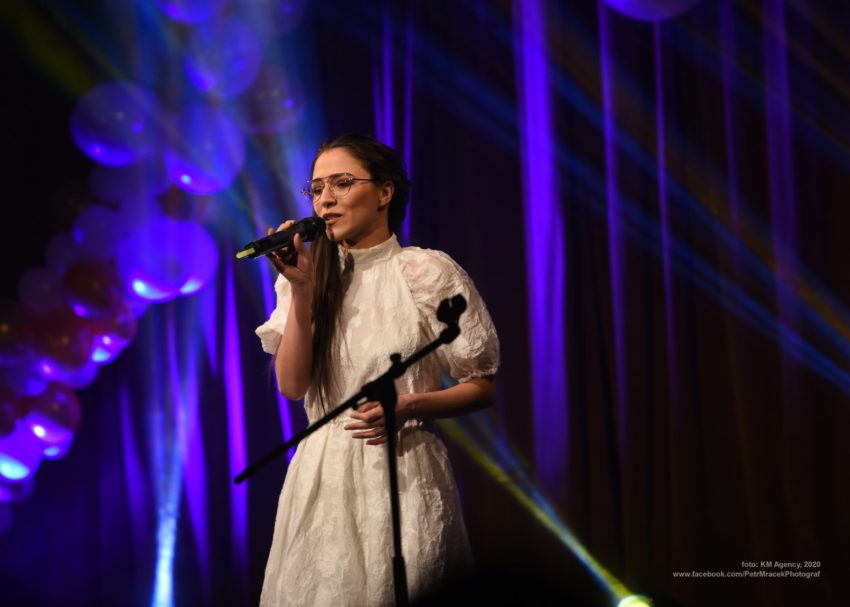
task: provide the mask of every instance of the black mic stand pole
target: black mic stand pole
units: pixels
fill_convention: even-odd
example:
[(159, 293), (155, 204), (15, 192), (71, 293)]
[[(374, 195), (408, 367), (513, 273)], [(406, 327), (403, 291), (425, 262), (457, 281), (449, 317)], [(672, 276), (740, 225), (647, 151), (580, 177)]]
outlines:
[(235, 483), (241, 483), (271, 461), (284, 453), (348, 408), (356, 408), (367, 401), (379, 401), (383, 408), (387, 433), (387, 442), (394, 554), (393, 559), (393, 576), (396, 607), (405, 607), (409, 604), (405, 564), (402, 554), (396, 452), (397, 436), (395, 427), (397, 396), (394, 383), (411, 366), (435, 350), (441, 345), (451, 343), (460, 333), (459, 318), (466, 308), (466, 299), (461, 295), (441, 301), (437, 314), (439, 320), (448, 325), (436, 339), (403, 361), (399, 353), (391, 354), (391, 366), (384, 374), (363, 386), (361, 390), (301, 432), (248, 467), (235, 477)]

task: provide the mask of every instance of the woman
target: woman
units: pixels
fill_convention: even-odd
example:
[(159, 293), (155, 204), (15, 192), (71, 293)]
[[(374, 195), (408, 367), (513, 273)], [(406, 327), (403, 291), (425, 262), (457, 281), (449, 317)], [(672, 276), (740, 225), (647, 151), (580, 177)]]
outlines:
[[(460, 415), (490, 405), (494, 398), (493, 376), (499, 364), (498, 340), (488, 312), (468, 275), (444, 253), (415, 247), (400, 248), (396, 236), (406, 211), (410, 185), (397, 152), (367, 136), (346, 135), (322, 144), (313, 163), (312, 178), (303, 191), (328, 228), (307, 250), (297, 235), (290, 253), (269, 255), (279, 274), (275, 284), (278, 305), (268, 320), (256, 330), (265, 351), (275, 355), (275, 371), (280, 391), (289, 399), (303, 399), (311, 423), (387, 370), (392, 352), (406, 357), (434, 339), (444, 327), (435, 317), (440, 300), (461, 292), (469, 305), (460, 320), (461, 336), (414, 365), (397, 382), (398, 469), (403, 553), (410, 595), (415, 597), (469, 566), (470, 552), (454, 480), (444, 444), (432, 431), (432, 419)], [(392, 535), (383, 410), (381, 404), (369, 401), (348, 415), (343, 414), (301, 442), (291, 462), (281, 494), (260, 605), (392, 605)], [(440, 390), (441, 371), (456, 379), (457, 385)], [(288, 220), (277, 229), (285, 229), (294, 222)]]

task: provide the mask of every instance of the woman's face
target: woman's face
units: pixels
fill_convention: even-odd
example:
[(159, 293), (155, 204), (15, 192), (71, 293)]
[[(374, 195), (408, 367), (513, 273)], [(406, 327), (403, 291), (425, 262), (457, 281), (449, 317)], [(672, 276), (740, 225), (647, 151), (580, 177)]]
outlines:
[(328, 238), (334, 241), (341, 242), (351, 248), (366, 248), (377, 245), (389, 238), (388, 217), (388, 206), (393, 194), (393, 186), (391, 182), (384, 184), (377, 184), (371, 181), (353, 181), (345, 194), (341, 195), (332, 193), (327, 181), (341, 174), (350, 174), (356, 179), (370, 179), (371, 176), (361, 163), (346, 148), (333, 148), (321, 154), (315, 162), (312, 179), (326, 179), (320, 196), (314, 200), (314, 211), (326, 221)]

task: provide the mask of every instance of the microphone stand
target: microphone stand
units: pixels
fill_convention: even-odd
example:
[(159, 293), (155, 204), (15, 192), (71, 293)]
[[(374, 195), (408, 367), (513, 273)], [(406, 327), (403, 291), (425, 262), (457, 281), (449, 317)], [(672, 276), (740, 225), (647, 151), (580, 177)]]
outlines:
[(403, 375), (408, 368), (435, 350), (441, 345), (450, 343), (460, 334), (459, 319), (467, 305), (465, 298), (459, 294), (441, 301), (437, 313), (438, 320), (447, 325), (436, 339), (403, 361), (399, 353), (392, 354), (390, 368), (382, 375), (364, 385), (361, 390), (302, 431), (249, 466), (234, 478), (234, 483), (241, 483), (270, 462), (284, 453), (348, 408), (355, 408), (368, 401), (379, 401), (383, 408), (387, 433), (387, 443), (394, 554), (392, 561), (395, 601), (396, 607), (407, 607), (409, 603), (405, 563), (402, 555), (396, 454), (397, 432), (395, 428), (397, 396), (394, 381)]

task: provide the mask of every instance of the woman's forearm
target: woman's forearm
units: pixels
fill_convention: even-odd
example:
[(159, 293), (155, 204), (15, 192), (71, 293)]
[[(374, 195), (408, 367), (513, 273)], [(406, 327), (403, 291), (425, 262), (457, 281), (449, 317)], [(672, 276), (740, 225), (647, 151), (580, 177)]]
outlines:
[(297, 400), (303, 398), (307, 391), (311, 382), (312, 350), (311, 304), (309, 295), (299, 296), (293, 293), (293, 297), (282, 337), (275, 358), (275, 372), (279, 391), (290, 400)]
[(439, 391), (405, 395), (399, 399), (399, 405), (405, 418), (432, 419), (459, 416), (488, 407), (494, 402), (496, 393), (495, 386), (492, 378), (476, 378)]

